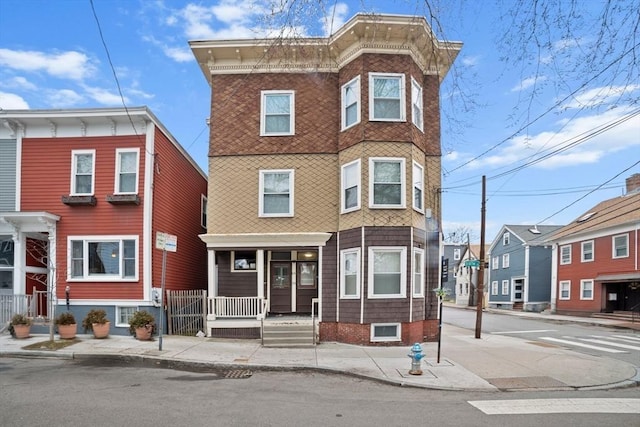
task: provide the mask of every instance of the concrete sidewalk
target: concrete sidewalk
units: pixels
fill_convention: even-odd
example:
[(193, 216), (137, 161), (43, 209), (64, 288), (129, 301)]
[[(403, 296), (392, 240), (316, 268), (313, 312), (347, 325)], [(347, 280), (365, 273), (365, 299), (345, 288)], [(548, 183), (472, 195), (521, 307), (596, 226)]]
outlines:
[(99, 357), (112, 359), (124, 363), (139, 362), (162, 363), (169, 366), (189, 366), (222, 369), (308, 369), (347, 374), (400, 385), (449, 390), (495, 391), (500, 390), (564, 390), (626, 387), (640, 384), (640, 375), (634, 365), (605, 357), (596, 357), (575, 352), (553, 345), (542, 345), (522, 339), (500, 335), (483, 334), (482, 339), (475, 339), (473, 331), (444, 324), (440, 362), (437, 362), (437, 343), (423, 343), (422, 347), (426, 356), (422, 361), (423, 375), (410, 375), (410, 346), (378, 347), (359, 346), (336, 343), (321, 343), (312, 348), (265, 348), (256, 340), (238, 340), (172, 336), (164, 336), (160, 352), (158, 338), (148, 342), (138, 341), (132, 337), (111, 335), (108, 339), (97, 340), (88, 335), (78, 335), (78, 342), (65, 348), (54, 351), (23, 349), (28, 345), (49, 340), (49, 335), (36, 335), (24, 340), (15, 340), (6, 332), (0, 335), (0, 357), (58, 357), (77, 359)]

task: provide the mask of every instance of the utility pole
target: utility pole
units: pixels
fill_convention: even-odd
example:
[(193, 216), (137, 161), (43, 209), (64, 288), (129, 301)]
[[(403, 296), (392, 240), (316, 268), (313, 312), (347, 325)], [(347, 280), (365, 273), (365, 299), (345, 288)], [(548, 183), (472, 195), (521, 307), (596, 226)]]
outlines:
[(481, 225), (480, 248), (480, 263), (478, 272), (477, 303), (477, 310), (475, 334), (475, 338), (477, 339), (481, 338), (482, 311), (483, 305), (484, 279), (485, 253), (485, 228), (486, 198), (486, 176), (482, 175), (482, 192), (481, 215)]

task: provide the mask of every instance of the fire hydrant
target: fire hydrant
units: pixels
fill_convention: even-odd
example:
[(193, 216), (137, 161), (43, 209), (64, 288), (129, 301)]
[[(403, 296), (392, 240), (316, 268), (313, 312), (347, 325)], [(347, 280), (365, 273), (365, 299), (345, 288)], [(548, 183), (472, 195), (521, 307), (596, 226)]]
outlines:
[(421, 359), (425, 356), (421, 347), (419, 343), (415, 343), (411, 349), (411, 353), (407, 355), (412, 359), (411, 369), (408, 374), (417, 375), (422, 375), (421, 364)]

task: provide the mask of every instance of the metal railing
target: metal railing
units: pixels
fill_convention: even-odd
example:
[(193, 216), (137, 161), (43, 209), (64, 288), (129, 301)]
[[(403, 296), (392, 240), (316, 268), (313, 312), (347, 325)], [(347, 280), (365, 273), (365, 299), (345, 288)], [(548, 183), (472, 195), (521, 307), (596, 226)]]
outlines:
[(212, 297), (208, 298), (208, 314), (215, 318), (250, 318), (263, 319), (266, 313), (267, 300), (260, 297), (220, 297)]
[(639, 303), (629, 309), (631, 310), (632, 316), (632, 323), (635, 323), (637, 316), (640, 320), (640, 303)]

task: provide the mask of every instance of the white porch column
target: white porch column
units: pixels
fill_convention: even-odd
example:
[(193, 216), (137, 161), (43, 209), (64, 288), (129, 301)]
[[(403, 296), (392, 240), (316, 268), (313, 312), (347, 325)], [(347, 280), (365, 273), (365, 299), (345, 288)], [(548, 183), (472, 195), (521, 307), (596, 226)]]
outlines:
[(26, 273), (25, 269), (26, 259), (26, 239), (23, 233), (21, 233), (17, 227), (14, 227), (14, 231), (12, 233), (12, 237), (14, 244), (14, 260), (13, 283), (14, 295), (26, 295), (26, 279), (25, 275)]
[(211, 298), (218, 296), (218, 287), (216, 270), (215, 257), (215, 250), (209, 248), (208, 253), (208, 297)]
[(557, 288), (558, 264), (558, 244), (554, 243), (552, 247), (551, 268), (551, 280), (550, 287), (551, 285), (550, 300), (550, 312), (555, 314), (556, 310)]
[(257, 297), (264, 299), (265, 295), (264, 290), (264, 279), (265, 275), (264, 266), (264, 250), (257, 250), (256, 254), (257, 290)]
[[(322, 265), (323, 253), (323, 246), (319, 246), (318, 249), (318, 321), (322, 323), (322, 308), (323, 302), (322, 298), (323, 280), (322, 270), (323, 271)], [(338, 295), (339, 297), (339, 292)]]

